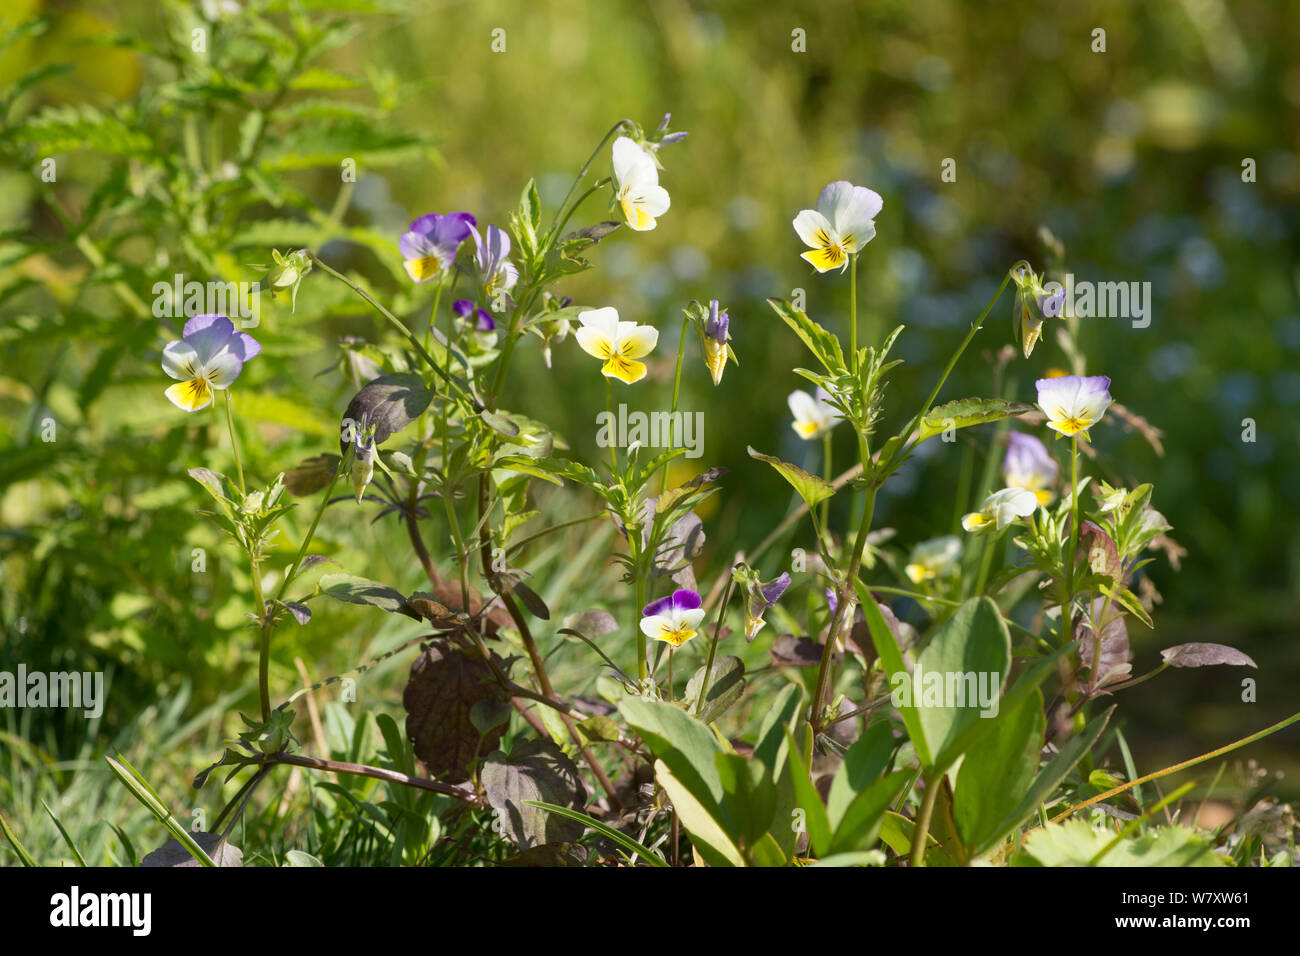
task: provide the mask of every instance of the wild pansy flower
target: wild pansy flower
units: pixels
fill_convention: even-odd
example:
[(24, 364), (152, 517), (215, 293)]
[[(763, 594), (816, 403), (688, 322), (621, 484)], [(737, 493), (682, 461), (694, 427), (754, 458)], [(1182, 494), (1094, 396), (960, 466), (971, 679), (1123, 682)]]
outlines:
[(192, 317), (183, 328), (182, 339), (169, 342), (162, 352), (162, 369), (179, 383), (166, 389), (166, 397), (181, 410), (192, 412), (207, 408), (213, 401), (213, 390), (225, 390), (237, 379), (245, 363), (261, 352), (261, 346), (252, 336), (236, 330), (230, 319), (220, 314), (205, 314)]
[(1041, 379), (1036, 382), (1038, 405), (1046, 415), (1048, 427), (1065, 436), (1081, 436), (1088, 441), (1088, 429), (1100, 421), (1112, 401), (1109, 391), (1110, 379), (1105, 376), (1067, 376)]
[(963, 548), (961, 540), (955, 535), (946, 535), (941, 537), (919, 543), (912, 550), (909, 563), (905, 567), (906, 576), (915, 584), (946, 576), (956, 569), (962, 554)]
[(373, 477), (375, 452), (375, 425), (367, 423), (353, 426), (353, 458), (350, 471), (353, 482), (355, 500), (358, 504), (362, 501), (365, 490)]
[(646, 375), (646, 366), (637, 360), (651, 353), (657, 345), (658, 330), (653, 327), (620, 320), (616, 309), (612, 306), (578, 313), (581, 326), (575, 334), (579, 346), (589, 354), (604, 361), (601, 371), (605, 375), (632, 385)]
[(486, 239), (481, 237), (477, 229), (471, 228), (470, 232), (476, 245), (475, 261), (486, 298), (495, 310), (495, 299), (500, 294), (509, 292), (517, 282), (519, 274), (517, 267), (508, 260), (512, 247), (509, 234), (493, 225), (488, 225)]
[(670, 208), (670, 195), (659, 185), (657, 164), (653, 155), (631, 138), (621, 135), (614, 141), (612, 152), (615, 194), (628, 225), (636, 231), (647, 231), (655, 228), (657, 218)]
[(804, 209), (793, 220), (794, 229), (802, 241), (813, 250), (800, 255), (821, 274), (837, 267), (842, 271), (847, 267), (850, 256), (860, 251), (875, 235), (874, 219), (882, 209), (883, 201), (879, 194), (867, 188), (854, 186), (846, 181), (837, 181), (826, 186), (818, 197), (816, 209)]
[(667, 642), (674, 647), (679, 647), (697, 634), (696, 630), (705, 616), (700, 595), (690, 589), (678, 589), (671, 595), (652, 602), (643, 608), (643, 617), (640, 623), (641, 631), (650, 638)]
[(727, 311), (720, 308), (718, 300), (711, 300), (706, 311), (698, 302), (693, 300), (686, 311), (686, 315), (695, 327), (700, 339), (704, 359), (715, 386), (720, 384), (729, 358), (734, 362), (736, 357), (728, 344), (730, 339), (729, 328), (729, 315)]
[(491, 314), (468, 299), (457, 299), (452, 306), (452, 311), (461, 321), (462, 327), (468, 327), (473, 336), (474, 344), (480, 349), (487, 350), (496, 343), (496, 324)]
[(451, 266), (455, 259), (460, 245), (471, 233), (477, 221), (474, 216), (463, 211), (444, 215), (433, 213), (419, 217), (412, 222), (409, 229), (399, 240), (399, 247), (407, 273), (416, 283), (423, 283)]
[(1015, 520), (1033, 514), (1038, 504), (1037, 496), (1033, 492), (1020, 488), (1005, 488), (988, 496), (978, 512), (969, 513), (962, 518), (962, 527), (969, 532), (982, 532), (994, 528), (999, 531)]
[(794, 391), (788, 397), (787, 402), (794, 419), (792, 427), (800, 437), (806, 440), (817, 438), (835, 426), (842, 418), (838, 410), (827, 401), (829, 394), (819, 385), (814, 395), (804, 391)]
[(1045, 292), (1041, 278), (1032, 269), (1027, 262), (1022, 260), (1009, 270), (1009, 274), (1017, 289), (1013, 309), (1013, 334), (1020, 340), (1024, 357), (1029, 358), (1041, 335), (1043, 323), (1046, 318), (1060, 316), (1064, 306), (1064, 289), (1051, 293)]
[(1049, 505), (1055, 497), (1052, 487), (1059, 473), (1059, 465), (1040, 440), (1033, 436), (1017, 432), (1010, 432), (1008, 436), (1008, 448), (1002, 467), (1006, 486), (1026, 489), (1034, 493), (1040, 505)]
[(746, 597), (745, 614), (745, 639), (751, 643), (765, 624), (764, 616), (767, 611), (774, 606), (792, 582), (790, 573), (783, 573), (775, 579), (767, 583), (761, 582), (756, 571), (742, 562), (734, 566), (732, 574), (733, 580), (744, 589)]

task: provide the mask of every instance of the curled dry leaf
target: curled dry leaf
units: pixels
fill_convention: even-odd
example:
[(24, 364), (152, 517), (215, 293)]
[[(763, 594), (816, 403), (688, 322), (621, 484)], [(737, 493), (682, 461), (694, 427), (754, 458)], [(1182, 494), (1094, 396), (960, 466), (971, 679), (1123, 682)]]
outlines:
[(1183, 668), (1222, 665), (1231, 665), (1257, 667), (1256, 663), (1247, 655), (1237, 649), (1221, 644), (1206, 642), (1192, 642), (1168, 648), (1161, 651), (1163, 660), (1170, 666)]
[(506, 696), (488, 664), (480, 658), (471, 656), (443, 641), (433, 641), (412, 664), (410, 679), (403, 695), (403, 705), (407, 712), (406, 732), (414, 751), (431, 775), (453, 783), (460, 783), (469, 778), (468, 768), (473, 761), (490, 753), (497, 747), (505, 732), (504, 722), (481, 735), (471, 716), (475, 705), (482, 701), (493, 703), (504, 701)]

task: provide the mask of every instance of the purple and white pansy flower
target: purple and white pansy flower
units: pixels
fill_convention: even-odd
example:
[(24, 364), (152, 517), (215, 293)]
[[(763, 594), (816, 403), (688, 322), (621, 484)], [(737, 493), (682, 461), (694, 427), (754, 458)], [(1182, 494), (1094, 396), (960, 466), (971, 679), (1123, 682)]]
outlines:
[(1040, 505), (1049, 505), (1055, 497), (1052, 487), (1057, 480), (1059, 465), (1039, 439), (1031, 435), (1011, 431), (1008, 436), (1008, 447), (1002, 467), (1005, 482), (1009, 487), (1022, 488), (1034, 493)]
[(695, 636), (698, 628), (705, 615), (700, 595), (696, 592), (688, 589), (678, 589), (673, 594), (654, 601), (644, 607), (640, 628), (647, 637), (667, 642), (674, 647), (678, 647)]
[(488, 225), (485, 238), (475, 229), (470, 229), (476, 247), (475, 262), (486, 299), (493, 308), (498, 311), (495, 301), (499, 294), (509, 292), (517, 282), (519, 275), (518, 268), (508, 260), (512, 247), (510, 237), (506, 232), (493, 225)]
[(1067, 437), (1082, 435), (1086, 441), (1088, 430), (1100, 420), (1112, 401), (1109, 391), (1110, 378), (1105, 376), (1085, 376), (1069, 375), (1042, 379), (1036, 382), (1038, 405), (1046, 415), (1048, 427)]
[(476, 224), (475, 216), (463, 211), (444, 215), (433, 213), (422, 216), (412, 222), (409, 230), (399, 239), (399, 247), (407, 273), (417, 283), (425, 282), (447, 269), (454, 263), (460, 245), (470, 234)]
[(262, 347), (252, 336), (236, 330), (229, 317), (217, 314), (205, 314), (192, 317), (184, 327), (181, 339), (167, 343), (162, 354), (162, 369), (178, 383), (165, 390), (166, 397), (179, 408), (187, 412), (202, 410), (214, 402), (213, 391), (227, 389), (238, 377), (245, 363), (260, 353)]

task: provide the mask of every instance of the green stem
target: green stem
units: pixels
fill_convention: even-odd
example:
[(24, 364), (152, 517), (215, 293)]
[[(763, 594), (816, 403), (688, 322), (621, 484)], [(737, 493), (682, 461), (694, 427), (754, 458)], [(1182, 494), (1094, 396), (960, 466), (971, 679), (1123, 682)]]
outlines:
[(852, 371), (856, 375), (859, 369), (857, 315), (857, 268), (858, 254), (854, 253), (850, 258), (850, 335), (851, 367)]
[(924, 856), (933, 812), (942, 778), (942, 774), (926, 777), (926, 787), (920, 811), (915, 826), (909, 860), (909, 865), (914, 868), (925, 866)]
[[(684, 316), (683, 320), (675, 371), (672, 404), (669, 418), (670, 428), (670, 447), (672, 447), (675, 440), (675, 414), (678, 408), (679, 397), (684, 355), (689, 323), (689, 318)], [(666, 461), (663, 466), (661, 485), (661, 494), (667, 490), (668, 476), (668, 464)]]
[(904, 447), (934, 403), (939, 393), (961, 356), (969, 345), (1005, 289), (1011, 278), (1008, 273), (952, 357), (921, 409), (901, 435), (903, 439), (898, 450), (888, 463), (883, 463), (880, 470), (882, 474), (889, 474), (897, 462), (902, 460), (919, 442), (915, 443), (908, 447)]
[(996, 547), (1000, 540), (1000, 534), (995, 532), (985, 537), (980, 569), (973, 594), (977, 597), (982, 596)]
[(1079, 531), (1078, 506), (1078, 437), (1071, 437), (1071, 528), (1068, 548), (1064, 558), (1065, 582), (1065, 593), (1061, 608), (1062, 618), (1061, 629), (1062, 641), (1067, 640), (1071, 627), (1071, 608), (1074, 596), (1074, 576), (1075, 554), (1077, 548)]
[(809, 718), (815, 734), (822, 729), (822, 704), (829, 682), (835, 640), (840, 632), (854, 594), (853, 582), (857, 579), (873, 517), (877, 490), (878, 486), (873, 481), (866, 493), (862, 518), (848, 572), (840, 586), (836, 610), (831, 623), (821, 661)]
[[(609, 376), (605, 376), (605, 401), (607, 414), (610, 416), (610, 421), (614, 420), (612, 408), (612, 384)], [(610, 464), (612, 477), (617, 479), (618, 471), (616, 448), (616, 441), (611, 439), (609, 446)]]
[[(636, 637), (637, 663), (638, 679), (643, 682), (648, 678), (649, 674), (647, 656), (647, 638), (639, 626), (642, 608), (647, 604), (647, 590), (646, 573), (641, 570), (637, 561), (638, 569), (636, 579), (636, 604), (634, 610), (634, 629)], [(639, 528), (634, 530), (629, 528), (629, 543), (633, 534), (639, 534)]]
[(1066, 810), (1049, 821), (1055, 823), (1082, 809), (1113, 797), (1131, 788), (1191, 767), (1224, 755), (1270, 735), (1300, 721), (1300, 711), (1271, 726), (1227, 745), (1190, 759), (1128, 782), (1091, 798)]
[(460, 392), (473, 406), (476, 411), (483, 411), (486, 406), (473, 392), (470, 385), (456, 376), (450, 375), (429, 353), (424, 346), (405, 324), (361, 287), (336, 270), (326, 264), (312, 250), (302, 250), (307, 254), (314, 264), (352, 289), (374, 308), (398, 331), (402, 334), (430, 368), (443, 379), (448, 386)]
[(228, 388), (224, 390), (227, 416), (227, 423), (237, 470), (240, 491), (243, 496), (247, 494), (245, 485), (244, 474), (239, 445), (235, 430), (233, 418), (231, 390)]
[[(824, 480), (829, 484), (833, 481), (832, 451), (832, 430), (827, 430), (823, 437), (823, 468)], [(822, 504), (822, 526), (828, 529), (830, 501), (829, 496)]]
[(310, 545), (338, 478), (349, 466), (353, 450), (350, 445), (345, 455), (326, 488), (323, 496), (307, 532), (302, 541), (293, 562), (289, 567), (275, 597), (276, 602), (281, 600), (298, 572), (307, 550)]
[(695, 708), (695, 716), (700, 716), (703, 712), (704, 704), (710, 681), (722, 624), (734, 587), (734, 578), (730, 578), (715, 620), (715, 627), (708, 654), (703, 679)]

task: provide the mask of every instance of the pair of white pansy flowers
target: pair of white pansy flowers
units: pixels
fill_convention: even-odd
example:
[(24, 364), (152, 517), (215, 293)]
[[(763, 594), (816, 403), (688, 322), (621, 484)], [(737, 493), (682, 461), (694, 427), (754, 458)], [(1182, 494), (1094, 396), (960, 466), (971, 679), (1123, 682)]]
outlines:
[[(1101, 420), (1113, 400), (1109, 392), (1110, 379), (1105, 376), (1062, 375), (1038, 380), (1036, 384), (1038, 404), (1046, 417), (1046, 425), (1060, 436), (1089, 440), (1088, 430)], [(1000, 531), (1016, 520), (1032, 515), (1044, 501), (1042, 482), (1025, 480), (1023, 474), (1017, 479), (1020, 485), (1004, 488), (990, 495), (978, 511), (965, 515), (962, 520), (963, 527), (967, 532)], [(1024, 456), (1029, 467), (1017, 469), (1022, 472), (1035, 470), (1034, 459), (1047, 457), (1045, 448), (1035, 440), (1036, 447)], [(1042, 468), (1043, 474), (1047, 474), (1048, 468)]]

